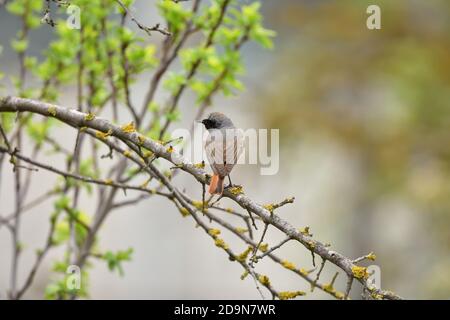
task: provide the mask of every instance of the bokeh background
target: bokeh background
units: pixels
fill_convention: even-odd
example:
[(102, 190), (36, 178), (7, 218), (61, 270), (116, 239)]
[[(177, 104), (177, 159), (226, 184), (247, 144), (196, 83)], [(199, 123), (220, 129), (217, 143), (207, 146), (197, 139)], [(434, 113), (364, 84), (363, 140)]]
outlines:
[[(266, 27), (277, 31), (274, 49), (265, 52), (253, 44), (242, 49), (246, 73), (241, 77), (247, 90), (233, 98), (217, 97), (212, 109), (228, 113), (241, 128), (280, 128), (280, 170), (275, 176), (261, 176), (257, 166), (235, 168), (234, 182), (244, 185), (249, 196), (262, 203), (279, 201), (288, 196), (296, 196), (296, 202), (279, 210), (279, 214), (296, 226), (310, 226), (316, 239), (331, 243), (333, 249), (354, 258), (372, 251), (378, 256), (375, 263), (381, 267), (381, 286), (405, 297), (417, 299), (450, 299), (450, 2), (445, 0), (398, 0), (394, 1), (334, 0), (265, 0), (262, 5)], [(241, 268), (228, 260), (194, 224), (191, 219), (183, 219), (175, 208), (164, 200), (156, 198), (111, 214), (101, 230), (101, 247), (112, 249), (134, 248), (133, 261), (125, 264), (125, 277), (110, 273), (104, 262), (94, 261), (89, 281), (91, 298), (123, 298), (258, 299), (259, 295), (251, 278), (240, 281)], [(34, 259), (34, 250), (44, 244), (52, 204), (50, 200), (27, 213), (20, 234), (24, 247), (19, 275), (25, 276)], [(0, 58), (1, 69), (8, 75), (17, 74), (17, 58), (8, 46), (19, 27), (19, 22), (0, 8), (0, 38), (4, 51)], [(257, 267), (271, 276), (272, 283), (284, 290), (310, 290), (307, 283), (270, 263), (260, 262)], [(0, 228), (0, 298), (4, 298), (9, 284), (11, 245), (7, 228)], [(45, 260), (26, 298), (42, 299), (45, 286), (54, 275), (50, 271), (52, 263), (63, 252), (56, 250)], [(1, 167), (0, 215), (8, 215), (13, 209), (13, 181), (8, 162)], [(311, 268), (310, 252), (289, 243), (278, 252), (300, 267)], [(38, 56), (52, 38), (52, 29), (44, 27), (32, 33), (31, 52)], [(379, 4), (382, 12), (382, 30), (366, 29), (366, 9), (369, 4)], [(54, 184), (55, 176), (40, 170), (31, 184), (31, 194), (37, 195)], [(136, 16), (142, 21), (155, 21), (159, 15), (152, 9), (153, 2), (136, 1)], [(176, 181), (198, 196), (200, 187), (188, 175), (180, 175)], [(148, 81), (148, 75), (136, 83), (133, 99), (140, 102)], [(73, 130), (60, 128), (54, 138), (60, 141), (75, 141)], [(193, 101), (188, 95), (180, 104), (183, 115), (192, 115)], [(269, 230), (266, 240), (272, 245), (282, 238), (275, 230)], [(81, 205), (86, 212), (93, 211), (95, 200), (87, 198)], [(68, 106), (74, 103), (74, 92), (68, 88), (63, 102)], [(325, 282), (337, 271), (328, 265), (321, 279)], [(317, 290), (304, 298), (330, 298)], [(342, 290), (346, 284), (342, 274), (335, 285)], [(360, 288), (356, 284), (352, 291), (353, 299), (359, 298)], [(44, 161), (61, 161), (56, 155), (43, 156)], [(188, 118), (176, 126), (190, 127)], [(163, 38), (156, 34), (150, 41), (157, 43)], [(224, 238), (233, 246), (238, 244), (225, 234)], [(2, 94), (11, 87), (6, 79)]]

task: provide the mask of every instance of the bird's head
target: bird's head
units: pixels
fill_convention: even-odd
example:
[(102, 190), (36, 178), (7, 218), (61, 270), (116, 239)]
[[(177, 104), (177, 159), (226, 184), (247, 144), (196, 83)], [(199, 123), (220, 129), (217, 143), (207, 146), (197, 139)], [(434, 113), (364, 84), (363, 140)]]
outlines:
[(218, 112), (212, 112), (207, 118), (202, 120), (201, 122), (205, 127), (207, 129), (215, 129), (230, 128), (234, 128), (234, 125), (232, 121), (227, 117), (223, 114)]

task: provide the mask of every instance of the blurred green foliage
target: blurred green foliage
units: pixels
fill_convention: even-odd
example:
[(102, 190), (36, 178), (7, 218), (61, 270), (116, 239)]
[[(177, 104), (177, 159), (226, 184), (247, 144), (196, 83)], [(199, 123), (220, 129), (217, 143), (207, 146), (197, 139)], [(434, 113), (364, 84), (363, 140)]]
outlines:
[[(375, 1), (381, 8), (382, 29), (378, 31), (366, 29), (366, 9), (373, 1), (282, 1), (267, 12), (271, 24), (280, 34), (277, 45), (278, 50), (270, 71), (271, 79), (259, 100), (264, 111), (259, 113), (269, 128), (281, 128), (283, 144), (295, 147), (298, 140), (331, 141), (338, 144), (357, 159), (365, 176), (360, 201), (365, 212), (354, 212), (355, 217), (369, 215), (386, 198), (398, 199), (423, 214), (423, 233), (416, 237), (427, 237), (433, 251), (429, 263), (414, 280), (418, 287), (425, 286), (428, 291), (414, 292), (409, 296), (448, 298), (450, 283), (433, 280), (441, 275), (428, 271), (438, 266), (449, 276), (450, 265), (441, 258), (450, 254), (450, 82), (450, 1)], [(397, 261), (393, 268), (400, 272), (400, 263), (414, 263), (395, 256), (390, 260)], [(411, 252), (404, 252), (404, 257), (415, 254)], [(412, 243), (411, 248), (419, 247), (419, 243)], [(364, 237), (371, 237), (367, 229)], [(434, 287), (427, 285), (434, 282)]]

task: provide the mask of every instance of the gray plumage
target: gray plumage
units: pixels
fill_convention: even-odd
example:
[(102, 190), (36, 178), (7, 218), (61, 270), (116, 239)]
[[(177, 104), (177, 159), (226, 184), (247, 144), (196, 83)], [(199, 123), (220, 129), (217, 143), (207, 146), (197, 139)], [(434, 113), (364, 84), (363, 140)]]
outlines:
[(214, 173), (218, 175), (222, 178), (228, 176), (237, 162), (241, 153), (242, 153), (244, 140), (242, 130), (236, 128), (231, 120), (223, 114), (218, 112), (214, 112), (209, 115), (208, 118), (202, 121), (208, 131), (209, 134), (205, 144), (205, 149), (208, 160)]

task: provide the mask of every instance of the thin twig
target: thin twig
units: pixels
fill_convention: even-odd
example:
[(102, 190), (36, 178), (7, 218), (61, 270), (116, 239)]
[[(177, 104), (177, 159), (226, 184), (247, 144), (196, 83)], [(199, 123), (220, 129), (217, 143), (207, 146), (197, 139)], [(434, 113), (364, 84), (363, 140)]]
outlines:
[(253, 254), (251, 260), (253, 263), (255, 256), (256, 258), (256, 254), (260, 247), (263, 241), (265, 236), (268, 229), (269, 223), (265, 223), (265, 225), (260, 239), (256, 247), (254, 247)]
[(159, 23), (156, 24), (152, 27), (148, 27), (139, 22), (126, 6), (119, 0), (115, 0), (130, 17), (133, 22), (135, 22), (138, 27), (142, 30), (143, 30), (150, 36), (152, 35), (151, 32), (158, 32), (162, 34), (167, 36), (171, 36), (171, 34), (168, 30), (161, 28)]
[(51, 219), (50, 227), (47, 238), (46, 243), (43, 249), (38, 252), (37, 255), (36, 260), (24, 284), (20, 290), (18, 292), (16, 298), (20, 299), (25, 292), (30, 286), (32, 283), (36, 273), (43, 260), (43, 259), (48, 252), (51, 247), (52, 247), (53, 241), (52, 242), (53, 234), (55, 229), (56, 219)]
[(345, 294), (343, 299), (346, 300), (348, 299), (351, 289), (354, 277), (352, 276), (348, 276), (348, 278), (346, 288)]
[(274, 251), (278, 249), (282, 246), (287, 242), (291, 240), (291, 238), (285, 238), (285, 239), (281, 241), (278, 245), (272, 247), (268, 250), (262, 254), (255, 257), (257, 260), (261, 259), (270, 254)]
[[(166, 147), (148, 138), (138, 139), (138, 134), (124, 132), (118, 127), (101, 118), (96, 118), (90, 121), (85, 121), (86, 114), (81, 113), (54, 105), (27, 99), (12, 97), (0, 99), (0, 112), (35, 112), (47, 117), (52, 116), (72, 126), (87, 127), (95, 133), (94, 129), (103, 132), (110, 132), (112, 136), (123, 142), (131, 143), (151, 151), (160, 158), (168, 161), (191, 175), (200, 183), (207, 181), (204, 170), (184, 160), (182, 156), (175, 151), (169, 152)], [(273, 214), (264, 206), (257, 203), (244, 194), (234, 194), (225, 189), (223, 196), (229, 198), (256, 215), (269, 224), (273, 226), (315, 254), (335, 265), (347, 274), (351, 273), (354, 266), (352, 260), (335, 251), (331, 251), (328, 246), (304, 234), (277, 215)], [(168, 180), (154, 165), (150, 164), (148, 169), (156, 175), (158, 180), (172, 192), (175, 192), (178, 201), (189, 206), (175, 190)], [(378, 294), (387, 299), (399, 299), (397, 295), (375, 288), (371, 288), (371, 292)], [(100, 207), (102, 214), (98, 216), (96, 225), (100, 224), (105, 218), (105, 210), (110, 209), (110, 204)], [(111, 142), (113, 138), (99, 139), (105, 143)], [(365, 288), (367, 285), (364, 279), (357, 279)], [(131, 157), (127, 157), (138, 163), (142, 159)], [(113, 198), (114, 194), (110, 194), (106, 199)], [(90, 244), (86, 244), (86, 249), (90, 248)], [(86, 258), (79, 260), (84, 263)], [(90, 250), (85, 250), (86, 254)], [(114, 190), (119, 188), (110, 188)]]
[(315, 287), (316, 287), (317, 282), (319, 279), (322, 271), (323, 271), (326, 261), (325, 258), (324, 260), (323, 258), (319, 269), (317, 273), (314, 281), (312, 285), (311, 286), (311, 292), (313, 292)]

